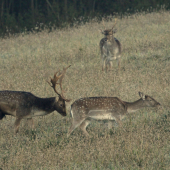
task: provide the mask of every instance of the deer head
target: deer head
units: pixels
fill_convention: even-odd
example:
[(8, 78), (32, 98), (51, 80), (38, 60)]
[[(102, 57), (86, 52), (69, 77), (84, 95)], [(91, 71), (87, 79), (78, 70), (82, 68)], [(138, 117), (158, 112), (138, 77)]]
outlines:
[[(62, 86), (62, 81), (66, 72), (66, 70), (72, 65), (69, 65), (69, 66), (65, 68), (63, 66), (63, 70), (61, 73), (60, 70), (55, 73), (53, 77), (54, 78), (51, 78), (50, 82), (47, 81), (52, 88), (53, 88), (55, 92), (59, 97), (58, 102), (57, 100), (54, 104), (54, 109), (61, 114), (61, 115), (66, 116), (66, 109), (65, 102), (69, 102), (70, 100), (65, 98), (63, 94), (64, 92)], [(58, 92), (56, 88), (57, 84), (60, 86), (61, 92), (61, 93)]]
[(104, 22), (103, 21), (104, 28), (105, 26), (105, 30), (101, 30), (101, 33), (105, 35), (106, 36), (111, 36), (115, 33), (116, 33), (117, 30), (115, 28), (113, 31), (114, 26), (115, 27), (117, 19), (115, 19), (115, 22), (112, 28), (110, 29), (106, 29), (105, 25), (104, 26)]
[(139, 92), (139, 95), (143, 101), (143, 104), (146, 108), (146, 106), (149, 107), (153, 107), (160, 106), (160, 103), (156, 101), (156, 100), (149, 96), (144, 94), (145, 93)]

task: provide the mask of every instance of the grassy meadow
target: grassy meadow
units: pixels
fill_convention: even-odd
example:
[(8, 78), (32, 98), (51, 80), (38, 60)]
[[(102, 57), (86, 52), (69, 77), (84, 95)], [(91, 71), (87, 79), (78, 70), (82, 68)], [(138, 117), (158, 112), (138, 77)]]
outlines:
[[(66, 92), (65, 97), (71, 99), (71, 102), (67, 103), (67, 116), (63, 117), (56, 112), (43, 117), (34, 117), (35, 129), (33, 132), (27, 124), (26, 120), (22, 120), (18, 134), (14, 136), (14, 117), (8, 116), (0, 121), (0, 169), (5, 170), (25, 170), (29, 169), (42, 170), (57, 170), (64, 169), (77, 170), (82, 169), (97, 170), (110, 169), (114, 170), (123, 169), (142, 169), (157, 170), (170, 169), (170, 59), (170, 12), (163, 11), (158, 13), (142, 14), (137, 14), (117, 20), (117, 32), (114, 36), (122, 43), (122, 55), (121, 70), (118, 71), (117, 62), (113, 60), (113, 70), (107, 73), (102, 71), (99, 47), (99, 41), (103, 36), (98, 29), (104, 29), (103, 23), (99, 23), (93, 20), (89, 23), (82, 25), (60, 30), (56, 30), (49, 33), (48, 30), (39, 33), (21, 34), (4, 39), (0, 39), (0, 90), (28, 91), (39, 97), (49, 97), (56, 96), (53, 90), (46, 81), (58, 70), (71, 64), (63, 81), (63, 87)], [(66, 136), (68, 129), (71, 125), (70, 106), (74, 101), (82, 97), (97, 96), (114, 96), (126, 101), (131, 102), (139, 99), (138, 91), (143, 92), (160, 102), (162, 106), (160, 109), (148, 108), (141, 110), (127, 116), (123, 121), (123, 128), (119, 128), (115, 122), (113, 129), (108, 130), (107, 126), (107, 122), (99, 122), (95, 121), (88, 126), (87, 130), (91, 137), (87, 139), (78, 128), (67, 138)], [(114, 23), (114, 17), (104, 21), (106, 28), (111, 28)]]

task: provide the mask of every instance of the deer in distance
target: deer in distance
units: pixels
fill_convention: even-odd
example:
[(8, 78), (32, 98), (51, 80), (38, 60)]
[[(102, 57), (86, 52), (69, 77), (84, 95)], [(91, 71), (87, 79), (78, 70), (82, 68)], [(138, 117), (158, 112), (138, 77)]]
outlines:
[(115, 18), (115, 23), (111, 29), (106, 29), (102, 31), (101, 29), (101, 33), (104, 34), (104, 38), (101, 39), (99, 44), (101, 53), (102, 63), (102, 70), (103, 72), (106, 68), (106, 73), (108, 69), (108, 65), (109, 65), (109, 69), (111, 69), (113, 64), (112, 65), (112, 60), (117, 60), (119, 69), (120, 71), (120, 66), (121, 50), (121, 44), (118, 39), (117, 40), (114, 36), (114, 32), (115, 34), (116, 32), (117, 31), (112, 29), (114, 28), (116, 24), (116, 20)]
[(75, 101), (71, 106), (70, 115), (71, 113), (72, 119), (72, 124), (68, 131), (67, 137), (69, 137), (72, 132), (78, 127), (80, 127), (80, 128), (86, 136), (90, 136), (86, 130), (87, 125), (88, 126), (92, 119), (97, 120), (106, 120), (113, 121), (115, 120), (120, 126), (122, 125), (121, 120), (125, 117), (127, 113), (131, 113), (136, 111), (145, 107), (156, 107), (160, 105), (161, 104), (151, 97), (147, 95), (145, 95), (141, 92), (139, 92), (140, 99), (136, 101), (132, 102), (126, 102), (116, 97), (92, 97), (82, 98)]
[[(51, 78), (51, 83), (47, 81), (54, 90), (56, 94), (57, 94), (59, 98), (57, 100), (57, 97), (43, 98), (36, 97), (36, 96), (29, 92), (21, 91), (0, 91), (0, 121), (6, 115), (10, 115), (16, 117), (16, 119), (14, 125), (15, 129), (15, 133), (17, 133), (19, 129), (20, 122), (22, 119), (26, 119), (32, 124), (32, 128), (34, 128), (34, 123), (32, 117), (39, 116), (43, 116), (49, 114), (54, 111), (56, 111), (62, 115), (62, 116), (66, 116), (66, 107), (65, 102), (71, 101), (67, 99), (63, 96), (62, 81), (66, 72), (66, 71), (70, 66), (69, 64), (69, 66), (65, 68), (64, 67), (62, 72), (59, 71), (55, 73), (53, 78)], [(61, 93), (59, 93), (56, 89), (56, 85), (58, 84), (60, 85)]]

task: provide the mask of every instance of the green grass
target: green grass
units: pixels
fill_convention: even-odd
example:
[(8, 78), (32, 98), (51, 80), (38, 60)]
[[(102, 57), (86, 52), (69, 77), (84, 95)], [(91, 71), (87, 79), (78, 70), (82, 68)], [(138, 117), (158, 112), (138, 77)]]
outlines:
[[(103, 37), (99, 30), (105, 28), (102, 24), (94, 21), (78, 27), (59, 30), (49, 33), (45, 31), (38, 33), (25, 35), (23, 34), (5, 39), (0, 39), (0, 89), (5, 90), (28, 91), (40, 97), (48, 97), (55, 96), (54, 92), (46, 82), (57, 70), (71, 64), (63, 81), (63, 86), (66, 98), (72, 99), (71, 103), (67, 103), (67, 117), (62, 117), (56, 112), (44, 117), (38, 117), (34, 118), (35, 126), (36, 130), (32, 131), (26, 124), (25, 120), (22, 121), (19, 132), (15, 137), (14, 132), (14, 117), (8, 116), (0, 121), (0, 168), (5, 169), (40, 169), (44, 170), (63, 169), (77, 170), (82, 169), (110, 169), (114, 170), (123, 169), (147, 169), (152, 170), (159, 169), (170, 169), (170, 114), (169, 110), (170, 96), (170, 34), (169, 30), (170, 26), (170, 12), (160, 12), (145, 15), (141, 14), (130, 16), (126, 18), (118, 20), (116, 27), (118, 30), (114, 37), (119, 39), (122, 45), (122, 60), (120, 73), (118, 72), (117, 63), (113, 61), (113, 70), (107, 73), (102, 72), (99, 48), (99, 41)], [(80, 130), (76, 129), (69, 138), (66, 137), (67, 131), (72, 122), (69, 114), (70, 106), (75, 100), (81, 97), (98, 96), (115, 96), (125, 101), (131, 102), (139, 99), (138, 91), (141, 91), (151, 96), (161, 103), (162, 107), (158, 110), (150, 108), (141, 110), (128, 116), (123, 122), (123, 128), (115, 126), (112, 130), (107, 130), (107, 123), (94, 121), (87, 129), (92, 138), (85, 138)], [(113, 21), (105, 22), (106, 28), (111, 28), (114, 23), (114, 17)]]

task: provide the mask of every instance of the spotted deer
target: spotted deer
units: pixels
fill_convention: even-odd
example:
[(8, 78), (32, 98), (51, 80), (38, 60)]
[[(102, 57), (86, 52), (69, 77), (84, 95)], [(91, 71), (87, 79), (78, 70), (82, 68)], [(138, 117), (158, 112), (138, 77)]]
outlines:
[(71, 113), (72, 119), (72, 124), (68, 131), (67, 137), (69, 137), (73, 130), (77, 128), (77, 127), (81, 127), (80, 128), (86, 136), (89, 136), (88, 131), (87, 133), (86, 128), (91, 121), (92, 119), (99, 120), (115, 120), (120, 126), (122, 125), (121, 120), (125, 117), (127, 113), (131, 113), (136, 111), (145, 107), (155, 107), (160, 105), (161, 104), (151, 97), (147, 95), (145, 95), (141, 92), (139, 92), (140, 99), (136, 101), (132, 102), (126, 102), (116, 97), (92, 97), (82, 98), (75, 101), (71, 106), (70, 115)]
[(101, 53), (102, 63), (102, 70), (103, 72), (106, 68), (106, 72), (108, 70), (108, 66), (109, 64), (109, 69), (113, 68), (112, 67), (112, 60), (117, 60), (119, 69), (120, 71), (120, 66), (121, 50), (121, 45), (119, 41), (119, 40), (114, 37), (114, 33), (117, 33), (115, 32), (117, 31), (112, 29), (114, 28), (116, 24), (116, 20), (115, 19), (115, 23), (111, 29), (108, 29), (104, 28), (106, 29), (100, 32), (103, 34), (104, 34), (104, 39), (103, 37), (100, 41), (100, 45), (99, 43)]
[[(39, 116), (43, 116), (49, 114), (54, 111), (56, 111), (62, 115), (62, 116), (66, 116), (66, 107), (65, 102), (69, 102), (70, 100), (65, 98), (63, 94), (62, 83), (62, 81), (66, 72), (66, 70), (71, 66), (69, 66), (65, 68), (64, 67), (62, 72), (59, 71), (55, 73), (53, 78), (51, 78), (51, 82), (47, 81), (54, 90), (56, 94), (57, 94), (59, 98), (55, 97), (45, 98), (40, 98), (36, 96), (29, 92), (21, 91), (0, 91), (0, 121), (6, 115), (10, 115), (16, 117), (16, 119), (14, 125), (15, 129), (15, 133), (17, 133), (19, 129), (20, 122), (22, 119), (26, 119), (32, 124), (32, 128), (34, 128), (34, 123), (32, 117)], [(60, 85), (61, 93), (59, 93), (56, 89), (56, 85), (58, 84)]]

